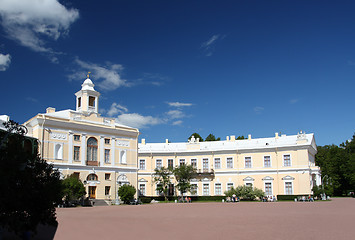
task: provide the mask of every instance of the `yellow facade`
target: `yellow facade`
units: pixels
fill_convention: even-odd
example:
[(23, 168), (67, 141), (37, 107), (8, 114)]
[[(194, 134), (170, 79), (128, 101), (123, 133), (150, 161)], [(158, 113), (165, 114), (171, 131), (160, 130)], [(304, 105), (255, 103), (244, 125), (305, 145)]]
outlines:
[(117, 191), (122, 184), (130, 184), (137, 187), (137, 148), (139, 131), (137, 129), (117, 124), (113, 118), (101, 117), (98, 111), (99, 93), (94, 89), (94, 85), (89, 78), (82, 85), (82, 89), (76, 93), (76, 110), (67, 110), (57, 111), (53, 108), (47, 108), (47, 112), (43, 114), (38, 114), (29, 120), (24, 124), (29, 130), (29, 135), (38, 139), (41, 142), (39, 151), (43, 158), (54, 165), (61, 173), (63, 177), (71, 174), (75, 174), (81, 179), (85, 186), (88, 195), (92, 198), (110, 200), (114, 202), (118, 202)]
[[(153, 181), (154, 168), (162, 166), (167, 167), (171, 165), (188, 164), (194, 165), (199, 173), (191, 183), (197, 187), (196, 195), (203, 196), (203, 195), (212, 196), (224, 195), (224, 192), (232, 187), (236, 187), (240, 185), (249, 185), (262, 189), (268, 196), (285, 195), (305, 195), (312, 194), (312, 186), (320, 184), (320, 170), (315, 164), (316, 145), (313, 134), (306, 134), (302, 132), (296, 135), (290, 136), (275, 134), (275, 137), (254, 139), (237, 140), (232, 136), (225, 141), (207, 142), (199, 142), (196, 138), (186, 143), (146, 143), (144, 139), (139, 145), (138, 171), (138, 186), (142, 195), (151, 196), (158, 196), (159, 194), (156, 190), (156, 185)], [(170, 194), (177, 194), (176, 190), (170, 190)], [(173, 178), (173, 185), (177, 184)]]

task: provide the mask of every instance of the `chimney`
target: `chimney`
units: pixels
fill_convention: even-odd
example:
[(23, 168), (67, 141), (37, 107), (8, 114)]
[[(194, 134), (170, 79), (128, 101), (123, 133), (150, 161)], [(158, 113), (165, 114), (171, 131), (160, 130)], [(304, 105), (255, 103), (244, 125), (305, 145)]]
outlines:
[(166, 138), (165, 143), (168, 144), (169, 142), (168, 138), (167, 140)]
[(146, 142), (144, 138), (141, 139), (141, 144), (144, 145), (146, 144)]
[(228, 142), (230, 140), (229, 136), (227, 136), (226, 139)]
[(51, 107), (49, 107), (46, 109), (46, 113), (54, 113), (56, 109)]
[(249, 140), (253, 139), (251, 138), (251, 134), (248, 135), (248, 140)]
[(278, 139), (279, 137), (279, 135), (276, 131), (275, 136), (275, 138)]
[(235, 141), (235, 135), (231, 135), (230, 137), (231, 141)]

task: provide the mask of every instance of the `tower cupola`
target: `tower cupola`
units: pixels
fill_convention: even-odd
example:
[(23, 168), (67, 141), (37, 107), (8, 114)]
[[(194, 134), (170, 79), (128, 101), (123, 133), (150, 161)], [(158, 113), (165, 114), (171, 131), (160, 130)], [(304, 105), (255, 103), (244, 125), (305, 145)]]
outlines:
[(100, 93), (95, 90), (94, 87), (95, 86), (89, 77), (89, 73), (86, 79), (81, 86), (82, 86), (81, 90), (76, 93), (75, 92), (76, 98), (76, 111), (81, 112), (87, 114), (95, 113), (98, 114), (98, 106)]

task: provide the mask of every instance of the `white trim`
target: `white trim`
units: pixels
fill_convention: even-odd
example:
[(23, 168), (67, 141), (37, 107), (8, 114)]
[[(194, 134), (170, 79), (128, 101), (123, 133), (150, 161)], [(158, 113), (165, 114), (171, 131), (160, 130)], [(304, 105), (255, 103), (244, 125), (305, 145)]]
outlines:
[(190, 158), (190, 165), (192, 165), (192, 160), (196, 160), (196, 167), (198, 170), (198, 158)]
[[(210, 192), (210, 183), (203, 182), (202, 185), (202, 195), (205, 196), (210, 196), (211, 195)], [(205, 190), (204, 186), (207, 185), (208, 185), (208, 194), (205, 194), (204, 190)]]
[[(291, 153), (284, 153), (286, 154), (282, 154), (282, 166), (285, 167), (292, 167), (292, 157)], [(289, 166), (285, 166), (285, 161), (284, 157), (286, 156), (289, 155), (290, 157), (290, 165)]]
[[(253, 167), (253, 163), (252, 156), (244, 156), (244, 168), (247, 169), (252, 169)], [(246, 167), (246, 158), (250, 158), (250, 167)]]
[[(228, 156), (224, 159), (226, 159), (226, 168), (229, 169), (233, 169), (234, 167), (234, 157), (233, 156), (229, 156), (228, 158)], [(228, 167), (228, 159), (232, 158), (230, 159), (232, 159), (232, 167)]]
[[(214, 185), (214, 195), (220, 196), (218, 195), (223, 195), (222, 183), (220, 182), (215, 182)], [(220, 190), (221, 190), (220, 194), (217, 194), (216, 191), (216, 185), (219, 184), (220, 186)]]
[[(292, 179), (291, 181), (289, 180), (290, 181), (285, 181), (284, 184), (284, 194), (287, 195), (293, 195), (294, 193), (294, 185)], [(286, 183), (291, 183), (291, 190), (292, 190), (290, 194), (287, 194), (286, 191)]]
[(233, 189), (234, 187), (234, 182), (226, 182), (226, 191), (228, 191), (228, 184), (232, 184)]
[[(272, 159), (271, 154), (269, 155), (263, 155), (263, 168), (272, 168)], [(265, 166), (265, 157), (269, 157), (270, 161), (270, 166)]]
[(161, 165), (159, 168), (159, 169), (163, 167), (163, 159), (158, 158), (160, 159), (155, 159), (155, 168), (158, 168), (158, 166), (157, 162), (160, 161)]
[[(222, 167), (222, 164), (221, 157), (214, 157), (213, 159), (213, 163), (214, 169), (219, 169), (223, 168)], [(216, 165), (216, 159), (219, 159), (219, 167), (217, 168)]]
[(210, 164), (209, 166), (210, 162), (209, 160), (211, 160), (207, 157), (204, 158), (202, 158), (202, 171), (204, 171), (205, 170), (204, 166), (204, 160), (207, 159), (207, 169), (206, 169), (208, 172), (210, 169)]

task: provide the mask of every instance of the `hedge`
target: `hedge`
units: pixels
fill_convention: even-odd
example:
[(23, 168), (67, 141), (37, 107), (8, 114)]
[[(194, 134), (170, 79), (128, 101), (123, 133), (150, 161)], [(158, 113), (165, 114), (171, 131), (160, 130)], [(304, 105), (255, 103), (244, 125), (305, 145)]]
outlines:
[(280, 201), (294, 201), (295, 198), (306, 196), (304, 197), (308, 198), (308, 195), (306, 194), (302, 194), (304, 195), (277, 195), (277, 200)]
[[(211, 201), (220, 202), (227, 197), (225, 196), (188, 196), (186, 197), (190, 197), (192, 202), (199, 201)], [(157, 201), (165, 201), (165, 198), (162, 196), (155, 196), (157, 197), (151, 196), (142, 196), (138, 198), (143, 202), (141, 203), (150, 203), (153, 199)], [(178, 200), (179, 196), (169, 196), (168, 199), (168, 201), (173, 201)]]

